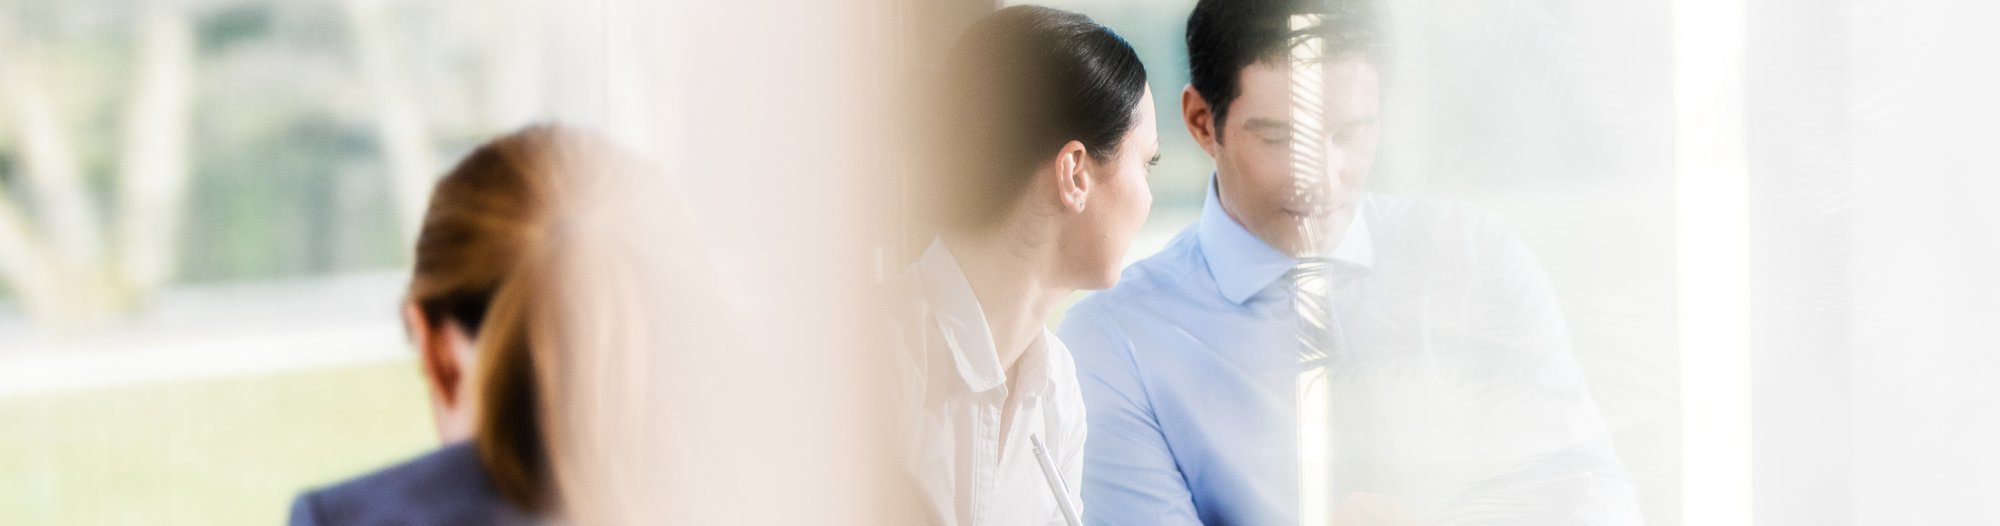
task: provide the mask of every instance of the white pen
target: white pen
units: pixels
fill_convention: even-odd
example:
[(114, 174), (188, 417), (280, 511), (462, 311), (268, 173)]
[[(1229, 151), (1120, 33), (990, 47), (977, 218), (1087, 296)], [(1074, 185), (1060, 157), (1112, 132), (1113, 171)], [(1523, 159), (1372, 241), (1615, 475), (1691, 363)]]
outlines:
[(1034, 453), (1058, 504), (1060, 510), (1069, 526), (1081, 526), (1079, 515), (1069, 498), (1069, 491), (1047, 449), (1037, 435), (1030, 433), (1030, 438)]

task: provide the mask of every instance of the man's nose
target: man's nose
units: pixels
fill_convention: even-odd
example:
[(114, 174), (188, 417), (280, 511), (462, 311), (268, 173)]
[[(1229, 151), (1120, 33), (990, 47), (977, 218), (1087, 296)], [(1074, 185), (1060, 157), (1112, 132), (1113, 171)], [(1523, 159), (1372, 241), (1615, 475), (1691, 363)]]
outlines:
[(1299, 173), (1295, 174), (1304, 197), (1315, 203), (1330, 202), (1344, 190), (1344, 183), (1340, 175), (1345, 168), (1348, 161), (1348, 156), (1344, 149), (1336, 145), (1329, 144), (1323, 148), (1322, 162), (1316, 166), (1309, 168), (1310, 173)]
[(1324, 182), (1326, 187), (1325, 192), (1330, 196), (1335, 195), (1344, 189), (1344, 184), (1341, 175), (1345, 170), (1349, 157), (1345, 149), (1333, 141), (1328, 141), (1326, 145)]

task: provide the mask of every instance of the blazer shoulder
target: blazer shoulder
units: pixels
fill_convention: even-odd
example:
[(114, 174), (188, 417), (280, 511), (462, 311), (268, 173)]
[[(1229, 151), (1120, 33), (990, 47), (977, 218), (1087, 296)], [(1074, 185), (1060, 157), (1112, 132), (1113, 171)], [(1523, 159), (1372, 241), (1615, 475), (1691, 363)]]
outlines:
[(406, 462), (328, 487), (304, 493), (295, 500), (291, 514), (291, 525), (331, 526), (397, 524), (532, 524), (531, 516), (501, 497), (485, 471), (475, 447), (468, 442), (446, 446)]
[(292, 526), (316, 526), (322, 523), (317, 514), (318, 491), (308, 491), (300, 494), (294, 499), (289, 513), (288, 524)]

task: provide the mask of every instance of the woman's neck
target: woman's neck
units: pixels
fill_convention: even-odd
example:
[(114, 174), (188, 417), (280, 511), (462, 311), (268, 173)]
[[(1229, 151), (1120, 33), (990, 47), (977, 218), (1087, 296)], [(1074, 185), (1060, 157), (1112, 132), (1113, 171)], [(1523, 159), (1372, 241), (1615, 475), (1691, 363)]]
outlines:
[(1044, 322), (1072, 291), (1052, 284), (1054, 265), (1049, 253), (1052, 241), (1034, 243), (1023, 233), (1003, 231), (981, 234), (953, 234), (945, 236), (945, 242), (971, 286), (990, 330), (1002, 369), (1009, 372), (1009, 384), (1013, 383), (1014, 365), (1044, 329)]

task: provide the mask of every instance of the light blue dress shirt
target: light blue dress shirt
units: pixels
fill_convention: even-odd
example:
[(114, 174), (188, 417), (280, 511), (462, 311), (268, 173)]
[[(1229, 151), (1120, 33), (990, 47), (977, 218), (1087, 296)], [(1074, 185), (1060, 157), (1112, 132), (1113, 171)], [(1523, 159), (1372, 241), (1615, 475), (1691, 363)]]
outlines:
[[(1638, 524), (1636, 502), (1568, 347), (1566, 329), (1545, 278), (1520, 240), (1496, 221), (1463, 208), (1385, 195), (1366, 195), (1348, 232), (1334, 251), (1329, 302), (1345, 333), (1331, 370), (1334, 503), (1355, 492), (1386, 494), (1425, 524)], [(1127, 267), (1117, 287), (1088, 296), (1069, 311), (1058, 333), (1074, 352), (1090, 427), (1082, 491), (1088, 523), (1096, 525), (1260, 525), (1299, 524), (1294, 384), (1299, 375), (1298, 320), (1286, 274), (1297, 261), (1269, 246), (1223, 212), (1212, 185), (1200, 219), (1157, 254)]]

